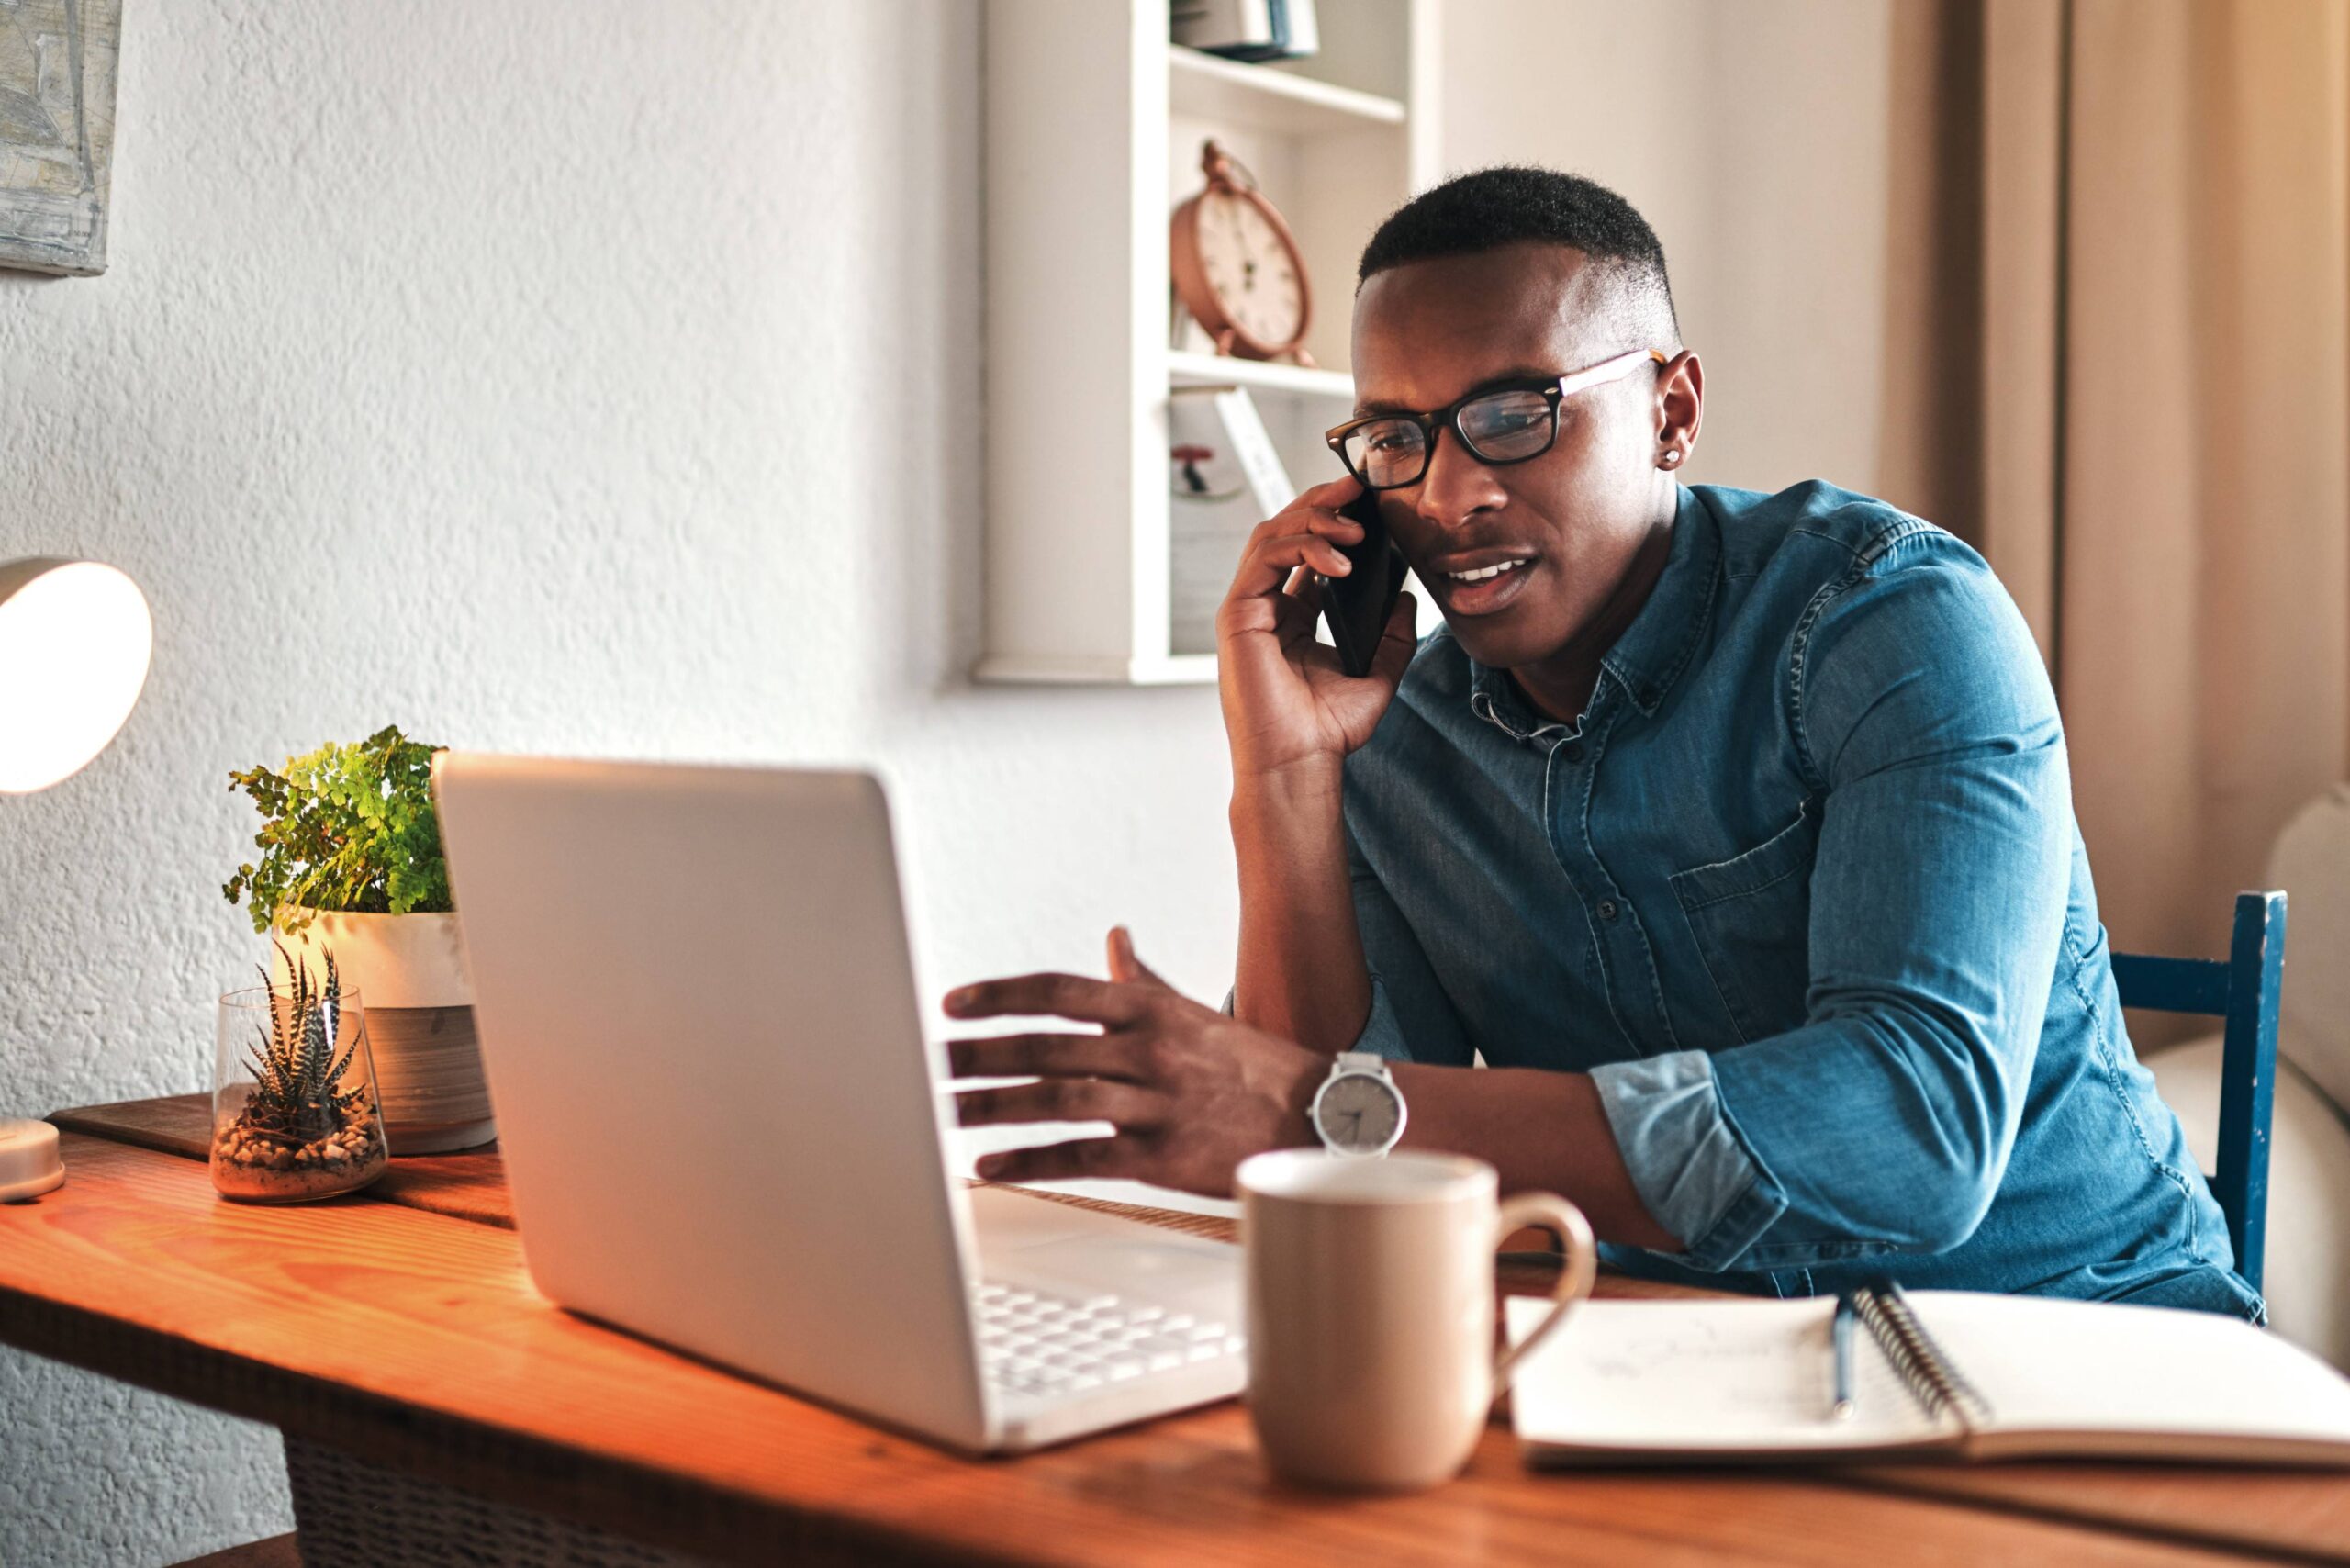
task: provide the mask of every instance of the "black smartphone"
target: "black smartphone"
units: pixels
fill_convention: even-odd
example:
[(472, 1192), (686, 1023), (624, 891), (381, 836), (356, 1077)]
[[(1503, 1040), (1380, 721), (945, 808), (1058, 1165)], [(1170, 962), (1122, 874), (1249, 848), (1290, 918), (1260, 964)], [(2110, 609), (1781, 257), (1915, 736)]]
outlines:
[(1409, 567), (1390, 539), (1380, 512), (1377, 492), (1366, 489), (1339, 510), (1339, 514), (1361, 525), (1364, 538), (1352, 544), (1332, 543), (1351, 564), (1351, 572), (1337, 578), (1316, 573), (1322, 610), (1345, 674), (1357, 678), (1369, 674), (1384, 627), (1402, 591)]

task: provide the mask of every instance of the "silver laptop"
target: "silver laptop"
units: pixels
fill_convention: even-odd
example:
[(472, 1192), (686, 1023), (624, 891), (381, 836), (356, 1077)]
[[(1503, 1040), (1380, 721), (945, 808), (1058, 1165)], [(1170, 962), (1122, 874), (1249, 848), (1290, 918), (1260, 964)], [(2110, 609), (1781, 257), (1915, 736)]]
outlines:
[(1245, 1381), (1238, 1257), (1232, 1248), (1007, 1189), (968, 1190), (953, 1170), (944, 1051), (925, 1042), (883, 790), (864, 773), (568, 761), (442, 752), (434, 760), (435, 790), (476, 995), (476, 1015), (523, 1249), (536, 1285), (557, 1304), (968, 1452), (1024, 1450), (1237, 1394)]

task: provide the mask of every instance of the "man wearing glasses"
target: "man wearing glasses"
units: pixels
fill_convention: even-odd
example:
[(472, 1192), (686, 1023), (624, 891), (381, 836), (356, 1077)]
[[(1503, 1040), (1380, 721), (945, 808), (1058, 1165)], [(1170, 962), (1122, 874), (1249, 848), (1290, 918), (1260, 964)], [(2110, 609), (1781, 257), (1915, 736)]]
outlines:
[[(1892, 1271), (1913, 1286), (2041, 1292), (2263, 1316), (2260, 1299), (2234, 1275), (2222, 1216), (2122, 1028), (2049, 680), (2020, 616), (1975, 551), (1891, 506), (1814, 482), (1772, 496), (1677, 482), (1702, 423), (1703, 371), (1679, 337), (1661, 246), (1629, 204), (1590, 181), (1539, 169), (1491, 169), (1453, 180), (1400, 208), (1365, 249), (1353, 323), (1358, 414), (1329, 435), (1350, 476), (1311, 489), (1253, 533), (1218, 623), (1243, 919), (1230, 1015), (1175, 994), (1112, 933), (1109, 981), (1051, 974), (986, 982), (949, 995), (955, 1017), (1058, 1014), (1102, 1029), (957, 1041), (957, 1074), (1036, 1079), (960, 1096), (966, 1124), (1101, 1119), (1113, 1134), (992, 1157), (981, 1172), (1008, 1182), (1120, 1175), (1217, 1193), (1249, 1153), (1316, 1142), (1360, 1155), (1415, 1146), (1472, 1153), (1498, 1166), (1505, 1185), (1568, 1194), (1630, 1271), (1782, 1295), (1831, 1292)], [(1369, 675), (1350, 679), (1315, 636), (1315, 574), (1341, 577), (1361, 530), (1337, 511), (1369, 487), (1387, 532), (1442, 610), (1446, 626), (1416, 646), (1409, 597), (1396, 607)]]

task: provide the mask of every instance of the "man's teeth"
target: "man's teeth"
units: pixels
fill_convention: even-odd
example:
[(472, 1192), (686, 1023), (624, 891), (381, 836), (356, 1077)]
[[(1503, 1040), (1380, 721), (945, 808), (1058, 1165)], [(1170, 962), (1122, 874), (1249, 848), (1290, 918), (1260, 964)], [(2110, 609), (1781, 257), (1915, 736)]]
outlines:
[(1525, 564), (1519, 560), (1509, 560), (1486, 567), (1473, 570), (1451, 572), (1448, 574), (1454, 581), (1472, 582), (1492, 578)]

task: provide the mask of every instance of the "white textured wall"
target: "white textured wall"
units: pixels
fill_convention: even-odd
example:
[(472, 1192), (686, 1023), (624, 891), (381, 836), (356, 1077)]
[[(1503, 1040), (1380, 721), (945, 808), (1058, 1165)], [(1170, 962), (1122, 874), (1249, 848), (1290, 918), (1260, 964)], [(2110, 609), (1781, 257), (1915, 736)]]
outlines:
[[(226, 771), (393, 721), (456, 745), (642, 756), (877, 761), (891, 775), (916, 876), (926, 978), (935, 986), (992, 969), (1097, 963), (1100, 928), (1129, 918), (1148, 958), (1199, 992), (1221, 991), (1234, 925), (1221, 733), (1211, 691), (975, 691), (963, 678), (979, 637), (977, 7), (959, 0), (771, 5), (761, 0), (383, 0), (329, 5), (180, 0), (128, 7), (109, 274), (85, 282), (0, 274), (0, 554), (85, 553), (126, 567), (151, 596), (159, 629), (151, 684), (118, 743), (85, 773), (43, 796), (0, 801), (0, 1109), (13, 1114), (204, 1084), (215, 994), (242, 980), (253, 935), (217, 890), (251, 829)], [(287, 1526), (272, 1434), (0, 1351), (0, 1553), (12, 1566), (163, 1563)]]

